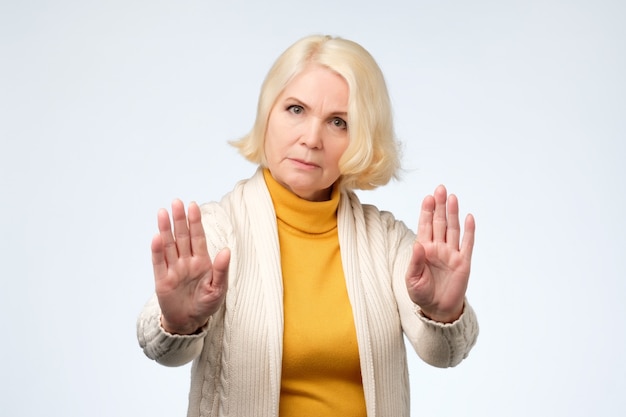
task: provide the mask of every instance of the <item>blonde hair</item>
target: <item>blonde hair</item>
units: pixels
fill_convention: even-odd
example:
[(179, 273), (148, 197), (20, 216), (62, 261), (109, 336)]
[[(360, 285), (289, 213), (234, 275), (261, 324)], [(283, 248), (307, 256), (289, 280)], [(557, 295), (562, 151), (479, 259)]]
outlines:
[(350, 142), (339, 162), (341, 187), (349, 189), (372, 189), (386, 184), (393, 178), (397, 178), (400, 167), (400, 155), (399, 146), (394, 134), (391, 105), (384, 77), (379, 67), (371, 55), (361, 45), (349, 40), (328, 36), (309, 36), (298, 41), (291, 46), (277, 59), (264, 80), (259, 97), (256, 120), (250, 133), (238, 141), (231, 142), (245, 158), (252, 162), (265, 166), (264, 142), (269, 114), (277, 99), (290, 81), (310, 64), (317, 64), (328, 68), (344, 78), (349, 86), (348, 114), (348, 129)]

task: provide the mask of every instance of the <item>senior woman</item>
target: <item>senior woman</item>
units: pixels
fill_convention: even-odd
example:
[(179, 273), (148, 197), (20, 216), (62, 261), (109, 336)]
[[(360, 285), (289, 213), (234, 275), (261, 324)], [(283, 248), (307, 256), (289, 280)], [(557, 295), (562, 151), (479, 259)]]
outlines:
[(190, 204), (186, 213), (182, 201), (172, 202), (172, 223), (166, 209), (158, 212), (158, 233), (151, 243), (156, 292), (138, 318), (138, 339), (146, 355), (162, 364), (175, 367), (192, 361), (188, 416), (361, 416), (397, 417), (409, 415), (409, 383), (404, 334), (423, 361), (439, 367), (455, 366), (467, 356), (477, 337), (478, 327), (474, 312), (465, 299), (474, 240), (474, 219), (467, 215), (462, 239), (457, 199), (441, 186), (423, 200), (416, 234), (389, 213), (361, 203), (353, 190), (375, 188), (389, 182), (399, 170), (399, 153), (393, 130), (390, 101), (383, 76), (372, 56), (355, 42), (326, 36), (310, 36), (295, 43), (281, 55), (270, 70), (262, 86), (255, 123), (250, 134), (234, 144), (247, 159), (260, 165), (254, 176), (236, 185), (221, 201), (202, 205)]

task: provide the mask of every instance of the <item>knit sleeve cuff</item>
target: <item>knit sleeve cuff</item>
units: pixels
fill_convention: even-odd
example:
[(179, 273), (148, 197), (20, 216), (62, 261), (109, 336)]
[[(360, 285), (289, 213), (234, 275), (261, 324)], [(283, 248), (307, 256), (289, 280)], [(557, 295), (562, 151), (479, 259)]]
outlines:
[(455, 366), (468, 356), (469, 352), (475, 343), (479, 332), (478, 322), (474, 310), (465, 299), (463, 314), (454, 323), (442, 323), (434, 321), (424, 316), (419, 307), (415, 305), (415, 313), (419, 318), (422, 324), (420, 339), (416, 350), (419, 356), (425, 361), (433, 366), (442, 367), (450, 367)]
[(161, 364), (168, 366), (179, 366), (187, 363), (199, 355), (202, 349), (204, 339), (207, 333), (208, 323), (197, 332), (192, 335), (177, 335), (169, 333), (162, 328), (161, 323), (161, 313), (155, 296), (144, 308), (137, 322), (137, 335), (139, 343), (145, 354), (150, 358)]

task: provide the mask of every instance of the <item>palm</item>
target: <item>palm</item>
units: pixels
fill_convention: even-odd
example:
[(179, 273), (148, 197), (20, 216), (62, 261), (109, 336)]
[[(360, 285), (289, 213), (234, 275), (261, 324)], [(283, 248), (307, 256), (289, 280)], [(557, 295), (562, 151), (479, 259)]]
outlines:
[(177, 200), (172, 205), (172, 216), (174, 223), (174, 234), (172, 230), (168, 212), (162, 208), (158, 214), (159, 234), (152, 240), (152, 255), (156, 292), (162, 312), (162, 325), (169, 332), (182, 334), (189, 334), (200, 328), (221, 305), (226, 294), (228, 267), (230, 254), (227, 250), (219, 253), (212, 262), (208, 253), (199, 207), (192, 203), (189, 208), (189, 219), (186, 218), (183, 203)]
[(413, 253), (407, 273), (406, 280), (409, 295), (413, 302), (420, 306), (425, 315), (437, 321), (451, 322), (460, 316), (468, 283), (474, 239), (475, 226), (473, 217), (468, 215), (465, 222), (465, 231), (462, 241), (460, 241), (460, 227), (458, 215), (458, 201), (453, 194), (448, 199), (445, 187), (439, 186), (435, 191), (434, 196), (427, 196), (424, 200), (418, 226), (418, 236), (413, 248)]

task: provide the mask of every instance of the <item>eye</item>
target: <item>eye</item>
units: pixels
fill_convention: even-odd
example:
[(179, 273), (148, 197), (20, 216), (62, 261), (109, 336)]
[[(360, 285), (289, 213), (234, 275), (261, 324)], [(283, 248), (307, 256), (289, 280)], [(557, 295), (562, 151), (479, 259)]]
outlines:
[(287, 111), (297, 115), (302, 114), (304, 110), (302, 106), (298, 105), (291, 105), (287, 107)]
[(347, 122), (344, 120), (338, 117), (335, 117), (331, 119), (331, 122), (333, 126), (341, 129), (347, 129)]

